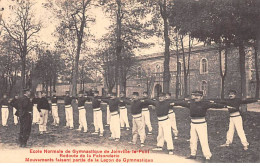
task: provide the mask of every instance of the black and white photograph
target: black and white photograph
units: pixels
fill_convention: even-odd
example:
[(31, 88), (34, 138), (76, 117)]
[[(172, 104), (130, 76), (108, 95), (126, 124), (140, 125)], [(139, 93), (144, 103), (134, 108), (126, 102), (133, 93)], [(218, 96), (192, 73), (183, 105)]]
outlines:
[(260, 64), (260, 0), (0, 0), (0, 163), (32, 163), (37, 164), (54, 163), (75, 164), (120, 163), (144, 164), (160, 163), (260, 163)]

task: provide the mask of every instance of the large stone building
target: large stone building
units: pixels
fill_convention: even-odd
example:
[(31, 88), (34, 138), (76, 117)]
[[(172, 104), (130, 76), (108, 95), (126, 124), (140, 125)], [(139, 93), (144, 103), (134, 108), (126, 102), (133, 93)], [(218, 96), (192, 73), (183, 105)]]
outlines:
[[(188, 94), (194, 90), (200, 90), (204, 91), (206, 98), (220, 98), (221, 94), (221, 83), (220, 68), (219, 53), (217, 48), (213, 46), (200, 46), (192, 48), (190, 59), (190, 73), (188, 77)], [(131, 95), (132, 91), (138, 91), (140, 94), (144, 91), (148, 91), (152, 97), (156, 96), (163, 88), (163, 66), (164, 60), (163, 53), (157, 53), (155, 54), (145, 55), (138, 57), (139, 66), (136, 69), (136, 75), (127, 81), (127, 95)], [(241, 87), (239, 63), (239, 55), (237, 49), (233, 49), (229, 51), (227, 58), (227, 73), (225, 81), (225, 94), (226, 96), (229, 89), (233, 89), (237, 90), (240, 95), (241, 93)], [(255, 77), (254, 60), (254, 56), (250, 50), (246, 50), (246, 77), (247, 85), (246, 85), (248, 97), (254, 97), (255, 93), (255, 83), (256, 85)], [(171, 76), (170, 87), (170, 91), (175, 97), (176, 89), (177, 60), (176, 52), (172, 52), (170, 59), (170, 70)], [(178, 65), (180, 73), (179, 74), (179, 90), (180, 97), (183, 97), (184, 84), (183, 59), (180, 51)], [(224, 64), (224, 58), (222, 54), (223, 59), (222, 64)]]

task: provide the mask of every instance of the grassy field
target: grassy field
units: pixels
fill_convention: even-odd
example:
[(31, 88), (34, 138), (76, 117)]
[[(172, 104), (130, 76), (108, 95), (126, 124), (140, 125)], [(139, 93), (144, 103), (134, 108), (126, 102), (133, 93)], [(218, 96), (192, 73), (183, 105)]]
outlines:
[[(225, 162), (232, 163), (251, 163), (260, 162), (260, 120), (260, 113), (254, 112), (249, 112), (243, 113), (244, 127), (247, 138), (250, 145), (248, 151), (244, 151), (236, 132), (232, 146), (228, 148), (218, 147), (225, 142), (226, 133), (228, 129), (229, 116), (226, 111), (213, 110), (208, 112), (207, 118), (208, 122), (209, 144), (213, 155), (212, 158), (212, 162), (219, 163)], [(115, 142), (108, 140), (109, 135), (109, 128), (105, 126), (105, 133), (103, 138), (99, 138), (98, 136), (93, 136), (89, 133), (94, 131), (94, 127), (92, 123), (92, 111), (91, 106), (87, 105), (87, 114), (88, 128), (90, 132), (86, 133), (75, 131), (77, 130), (71, 130), (64, 128), (65, 122), (64, 105), (59, 104), (59, 114), (61, 121), (59, 127), (50, 126), (51, 122), (53, 121), (51, 116), (49, 116), (48, 129), (51, 133), (44, 135), (38, 135), (38, 126), (36, 125), (32, 127), (32, 132), (28, 142), (28, 146), (36, 148), (41, 147), (68, 146), (100, 146), (104, 147), (112, 145), (120, 149), (140, 149), (139, 144), (135, 146), (130, 145), (126, 143), (132, 139), (131, 131), (122, 130), (121, 134), (121, 142)], [(182, 108), (176, 108), (176, 114), (179, 133), (179, 139), (174, 141), (175, 148), (174, 153), (179, 156), (189, 156), (190, 153), (189, 142), (188, 143), (190, 125), (189, 110)], [(13, 126), (13, 116), (10, 111), (8, 122), (8, 127), (0, 126), (0, 143), (2, 144), (2, 148), (7, 149), (14, 149), (18, 148), (18, 140), (19, 126)], [(141, 149), (151, 149), (157, 145), (156, 144), (157, 130), (158, 126), (155, 112), (151, 110), (151, 119), (153, 130), (153, 135), (147, 137), (146, 146)], [(74, 121), (75, 129), (78, 127), (78, 111), (74, 111)], [(202, 153), (201, 148), (198, 144), (197, 161), (202, 161)], [(105, 125), (106, 117), (105, 106), (103, 104), (103, 120)], [(129, 121), (131, 126), (131, 123), (132, 118), (129, 113)], [(166, 148), (164, 147), (165, 151), (158, 153), (167, 153)]]

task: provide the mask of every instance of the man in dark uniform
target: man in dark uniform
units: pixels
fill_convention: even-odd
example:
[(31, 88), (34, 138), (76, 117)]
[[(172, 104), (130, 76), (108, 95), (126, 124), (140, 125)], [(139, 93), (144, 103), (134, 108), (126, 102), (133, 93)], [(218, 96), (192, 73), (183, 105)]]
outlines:
[(8, 99), (6, 94), (4, 94), (3, 97), (0, 102), (2, 114), (2, 125), (6, 127), (7, 125), (8, 127), (7, 122), (9, 114), (9, 104)]
[(24, 96), (19, 99), (18, 104), (19, 115), (20, 123), (20, 133), (19, 137), (20, 147), (26, 147), (27, 141), (29, 138), (31, 130), (32, 120), (32, 116), (31, 116), (33, 109), (33, 105), (31, 101), (30, 96), (31, 93), (29, 89), (24, 89)]
[(157, 101), (147, 100), (147, 103), (151, 104), (149, 105), (153, 105), (157, 108), (155, 108), (158, 120), (158, 129), (157, 144), (157, 148), (155, 148), (152, 150), (161, 151), (165, 141), (167, 144), (167, 148), (171, 156), (173, 153), (173, 148), (174, 150), (173, 143), (171, 129), (171, 125), (170, 120), (168, 116), (168, 114), (170, 107), (170, 103), (174, 101), (169, 99), (167, 101), (166, 98), (166, 94), (164, 93), (160, 93), (159, 96), (159, 101)]
[(73, 97), (72, 97), (68, 94), (71, 92), (67, 91), (66, 90), (66, 95), (64, 99), (65, 109), (66, 123), (66, 127), (70, 127), (68, 128), (72, 129), (74, 128), (73, 115), (73, 109), (71, 104), (72, 104)]
[(120, 113), (120, 119), (121, 129), (125, 128), (123, 127), (126, 126), (126, 130), (130, 130), (130, 128), (128, 118), (126, 104), (123, 100), (126, 99), (125, 93), (122, 91), (120, 94), (120, 98), (121, 102), (119, 103)]
[[(174, 135), (174, 139), (178, 139), (178, 132), (176, 120), (176, 117), (173, 106), (170, 106), (170, 108), (168, 114), (168, 115), (170, 122), (171, 127)], [(171, 99), (171, 93), (166, 93), (166, 99), (169, 100)]]
[(39, 130), (40, 134), (46, 133), (50, 133), (48, 132), (47, 131), (47, 124), (49, 111), (51, 110), (50, 106), (46, 97), (46, 92), (42, 91), (41, 93), (42, 97), (39, 100), (37, 106), (37, 108), (39, 112), (40, 117)]
[(109, 105), (109, 108), (111, 117), (110, 130), (112, 134), (111, 133), (111, 137), (109, 137), (109, 139), (114, 140), (117, 142), (120, 140), (120, 134), (121, 136), (120, 129), (120, 124), (119, 111), (118, 109), (120, 101), (116, 96), (116, 93), (112, 93), (110, 99), (103, 99), (101, 100)]
[[(107, 127), (110, 126), (111, 118), (110, 110), (109, 109), (109, 105), (107, 104), (106, 110), (107, 114), (106, 119), (107, 121), (105, 122), (107, 122), (105, 126)], [(108, 100), (111, 96), (111, 93), (107, 93), (106, 99), (107, 98)]]
[(17, 93), (11, 101), (10, 104), (13, 108), (13, 112), (14, 124), (17, 125), (18, 123), (18, 118), (17, 114), (19, 113), (15, 113), (18, 111), (18, 95)]
[(148, 98), (148, 94), (147, 92), (143, 92), (143, 96), (142, 100), (144, 101), (142, 105), (142, 116), (144, 124), (144, 128), (146, 125), (148, 128), (148, 135), (151, 135), (152, 133), (152, 129), (150, 117), (150, 112), (148, 106), (149, 108), (149, 103), (146, 101), (150, 100)]
[(230, 116), (229, 130), (228, 131), (226, 137), (226, 143), (220, 146), (223, 147), (229, 147), (232, 142), (233, 142), (233, 138), (235, 130), (236, 130), (239, 137), (244, 148), (244, 150), (248, 150), (249, 143), (248, 143), (243, 127), (243, 122), (239, 108), (241, 104), (248, 104), (253, 103), (258, 101), (260, 100), (252, 99), (244, 99), (236, 98), (236, 96), (237, 92), (234, 90), (230, 90), (229, 93), (229, 99), (227, 99), (223, 101), (217, 101), (215, 102), (223, 104), (233, 107), (233, 109), (228, 109)]
[(92, 99), (93, 115), (93, 119), (95, 130), (96, 131), (90, 134), (94, 135), (98, 135), (98, 132), (100, 137), (103, 137), (104, 128), (102, 118), (102, 111), (100, 107), (101, 102), (101, 98), (97, 95), (99, 95), (99, 91), (94, 91), (94, 97)]
[(32, 122), (33, 126), (35, 124), (39, 124), (40, 120), (40, 115), (37, 108), (38, 101), (40, 100), (41, 96), (41, 92), (37, 91), (35, 94), (33, 100), (32, 98), (33, 109)]
[(87, 133), (88, 129), (86, 115), (85, 102), (90, 100), (88, 99), (90, 98), (83, 96), (83, 93), (85, 92), (81, 91), (79, 92), (79, 96), (77, 100), (78, 105), (79, 117), (79, 128), (76, 130), (81, 131), (83, 127), (83, 132), (86, 133)]
[(142, 147), (144, 147), (144, 144), (146, 137), (144, 125), (142, 114), (142, 106), (143, 102), (140, 101), (139, 97), (139, 93), (137, 92), (133, 92), (133, 97), (131, 101), (129, 100), (124, 100), (126, 103), (131, 105), (131, 113), (133, 117), (132, 122), (133, 125), (132, 130), (132, 134), (133, 136), (132, 141), (128, 142), (131, 144), (133, 144), (135, 145), (137, 141), (138, 135), (140, 136), (141, 146)]
[(210, 108), (233, 108), (222, 104), (210, 103), (212, 102), (207, 101), (203, 101), (203, 92), (201, 91), (193, 91), (191, 95), (191, 101), (182, 101), (178, 102), (178, 101), (171, 103), (171, 105), (178, 106), (182, 106), (188, 108), (189, 108), (190, 112), (191, 121), (190, 136), (190, 145), (191, 155), (187, 158), (190, 159), (195, 159), (196, 157), (198, 139), (199, 139), (202, 149), (203, 154), (205, 158), (205, 162), (209, 162), (211, 158), (212, 155), (209, 147), (208, 140), (207, 126), (206, 117), (207, 110)]
[(53, 121), (52, 125), (57, 126), (59, 126), (60, 119), (59, 118), (57, 100), (58, 101), (56, 94), (56, 91), (53, 91), (53, 96), (51, 98), (51, 107), (52, 111)]

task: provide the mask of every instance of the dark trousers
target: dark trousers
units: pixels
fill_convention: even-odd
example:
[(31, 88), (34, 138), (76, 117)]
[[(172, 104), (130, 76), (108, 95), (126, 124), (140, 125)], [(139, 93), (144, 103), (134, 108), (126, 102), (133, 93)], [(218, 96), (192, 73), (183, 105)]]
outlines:
[(31, 114), (28, 113), (20, 117), (20, 132), (19, 139), (20, 145), (26, 145), (27, 141), (29, 138), (31, 132), (31, 128), (32, 122)]

